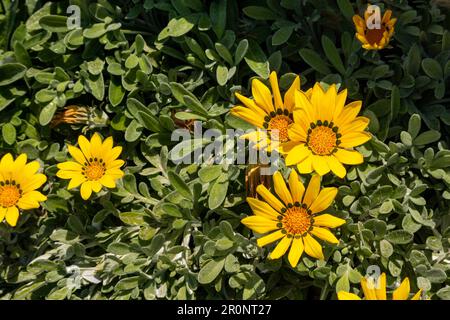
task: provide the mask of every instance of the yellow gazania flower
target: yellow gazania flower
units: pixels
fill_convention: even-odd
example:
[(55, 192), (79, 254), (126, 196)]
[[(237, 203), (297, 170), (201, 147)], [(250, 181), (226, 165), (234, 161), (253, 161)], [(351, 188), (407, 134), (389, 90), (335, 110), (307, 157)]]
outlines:
[[(267, 148), (268, 152), (272, 149), (277, 149), (279, 142), (284, 142), (288, 141), (288, 126), (293, 122), (292, 115), (295, 103), (295, 91), (300, 90), (300, 78), (297, 76), (290, 87), (284, 95), (284, 101), (282, 99), (278, 84), (277, 75), (274, 70), (270, 75), (269, 79), (272, 91), (259, 80), (255, 78), (252, 82), (252, 91), (253, 99), (247, 98), (236, 92), (236, 96), (245, 106), (236, 106), (231, 109), (230, 113), (265, 131), (258, 130), (240, 137), (256, 143), (255, 147), (259, 149), (263, 149)], [(278, 137), (278, 141), (270, 141), (270, 135), (272, 130), (277, 130)]]
[(47, 197), (35, 189), (40, 188), (47, 180), (46, 175), (37, 172), (40, 167), (39, 161), (33, 161), (27, 164), (27, 154), (20, 154), (15, 161), (9, 152), (1, 158), (0, 163), (0, 223), (5, 219), (8, 224), (12, 226), (16, 226), (19, 216), (19, 209), (26, 210), (37, 208), (41, 205), (38, 203), (47, 200)]
[[(363, 290), (364, 294), (366, 300), (387, 300), (386, 287), (386, 274), (382, 273), (376, 284), (374, 279), (370, 277), (369, 279), (365, 278), (365, 277), (361, 279), (361, 286)], [(405, 278), (397, 289), (393, 291), (392, 300), (408, 300), (410, 293), (410, 283), (408, 278)], [(343, 291), (339, 291), (337, 294), (339, 300), (361, 300), (361, 298), (355, 294)], [(419, 300), (423, 289), (420, 289), (410, 300)]]
[(334, 84), (325, 92), (317, 82), (312, 90), (310, 100), (304, 93), (297, 91), (295, 97), (298, 101), (295, 104), (301, 107), (294, 109), (294, 122), (288, 130), (290, 141), (281, 146), (282, 151), (285, 155), (286, 166), (297, 165), (300, 173), (308, 173), (315, 171), (320, 175), (326, 175), (330, 170), (342, 179), (346, 174), (346, 168), (341, 164), (348, 164), (355, 165), (363, 162), (363, 156), (357, 151), (351, 149), (356, 146), (360, 145), (371, 139), (371, 135), (363, 130), (369, 125), (369, 119), (361, 116), (357, 117), (362, 105), (361, 101), (352, 102), (344, 107), (347, 95), (346, 89), (338, 93)]
[(312, 236), (316, 237), (336, 245), (339, 241), (328, 228), (335, 228), (344, 224), (345, 220), (327, 214), (317, 215), (329, 207), (337, 194), (337, 188), (332, 187), (324, 188), (320, 191), (320, 176), (313, 175), (306, 190), (299, 178), (296, 171), (292, 170), (289, 179), (289, 190), (280, 172), (276, 172), (273, 177), (275, 191), (281, 201), (277, 198), (263, 185), (257, 186), (257, 193), (262, 197), (264, 201), (253, 198), (246, 198), (255, 215), (244, 218), (241, 222), (256, 233), (263, 234), (270, 233), (257, 239), (258, 246), (262, 247), (281, 239), (270, 255), (269, 259), (277, 259), (284, 255), (290, 247), (288, 259), (292, 267), (296, 266), (304, 251), (310, 256), (319, 259), (324, 260), (321, 244)]
[(392, 11), (390, 10), (386, 10), (382, 18), (381, 23), (381, 29), (368, 29), (367, 22), (370, 16), (369, 12), (366, 10), (364, 14), (364, 19), (358, 15), (353, 15), (353, 21), (355, 25), (356, 29), (356, 36), (358, 40), (362, 43), (362, 47), (367, 50), (379, 50), (385, 48), (388, 44), (394, 32), (394, 26), (396, 22), (396, 18), (391, 19)]
[(67, 189), (75, 188), (81, 185), (80, 192), (83, 199), (87, 201), (93, 192), (99, 192), (103, 186), (109, 188), (116, 188), (115, 180), (120, 179), (125, 173), (119, 168), (125, 163), (123, 160), (117, 159), (122, 151), (122, 147), (119, 146), (113, 147), (113, 140), (110, 136), (102, 142), (101, 136), (95, 132), (90, 141), (84, 136), (79, 136), (78, 141), (80, 149), (74, 146), (69, 145), (68, 150), (75, 161), (67, 161), (56, 165), (60, 169), (57, 173), (58, 177), (64, 179), (71, 179)]

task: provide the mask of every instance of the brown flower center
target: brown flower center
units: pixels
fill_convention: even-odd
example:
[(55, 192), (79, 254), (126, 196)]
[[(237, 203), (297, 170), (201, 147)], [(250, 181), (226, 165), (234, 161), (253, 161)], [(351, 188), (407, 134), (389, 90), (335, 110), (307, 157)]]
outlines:
[(383, 37), (383, 35), (386, 30), (387, 29), (383, 26), (382, 25), (380, 29), (367, 29), (365, 35), (367, 40), (371, 45), (378, 44), (379, 44)]
[(336, 147), (340, 144), (340, 140), (341, 134), (338, 133), (338, 127), (333, 126), (333, 122), (324, 121), (324, 123), (320, 120), (315, 123), (311, 123), (307, 138), (307, 146), (314, 154), (319, 155), (329, 155), (336, 151)]
[(307, 232), (311, 226), (311, 217), (306, 208), (304, 207), (294, 206), (287, 209), (284, 216), (281, 221), (282, 222), (282, 226), (288, 234), (297, 235), (302, 235)]
[(0, 206), (6, 208), (14, 206), (19, 200), (21, 196), (22, 192), (20, 188), (20, 185), (16, 185), (15, 181), (14, 180), (10, 181), (8, 180), (5, 182), (1, 182), (0, 185)]
[(104, 175), (106, 170), (106, 166), (103, 160), (104, 159), (99, 159), (95, 158), (93, 159), (89, 159), (89, 163), (85, 163), (83, 168), (82, 170), (83, 174), (88, 180), (93, 181), (99, 180)]

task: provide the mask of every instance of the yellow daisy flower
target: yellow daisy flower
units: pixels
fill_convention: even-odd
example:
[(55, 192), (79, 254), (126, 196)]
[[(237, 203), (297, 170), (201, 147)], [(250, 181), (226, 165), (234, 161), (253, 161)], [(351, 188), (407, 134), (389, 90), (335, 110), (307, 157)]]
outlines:
[(352, 148), (371, 140), (371, 135), (363, 130), (369, 125), (369, 119), (358, 115), (362, 105), (361, 101), (352, 102), (344, 107), (347, 95), (346, 89), (338, 93), (334, 83), (325, 92), (317, 82), (312, 90), (310, 100), (304, 93), (297, 91), (295, 97), (298, 101), (295, 104), (301, 107), (294, 109), (294, 122), (288, 130), (290, 141), (281, 145), (281, 151), (285, 156), (286, 166), (297, 165), (299, 172), (307, 174), (315, 171), (321, 176), (327, 174), (330, 170), (339, 177), (343, 178), (346, 174), (346, 168), (341, 164), (349, 164), (354, 165), (363, 163), (363, 156)]
[(57, 176), (62, 179), (71, 179), (67, 189), (75, 188), (81, 185), (80, 192), (83, 199), (86, 200), (90, 198), (92, 191), (99, 192), (103, 186), (109, 188), (116, 188), (115, 180), (120, 179), (125, 173), (119, 168), (125, 163), (123, 160), (117, 159), (122, 151), (122, 147), (119, 146), (113, 147), (113, 138), (109, 137), (102, 142), (101, 136), (95, 132), (90, 141), (84, 136), (79, 136), (78, 140), (79, 148), (69, 145), (68, 150), (75, 161), (67, 161), (56, 165), (60, 169), (57, 173)]
[(364, 19), (358, 15), (353, 15), (353, 21), (355, 25), (356, 29), (356, 36), (358, 40), (362, 43), (362, 47), (367, 50), (379, 50), (385, 48), (388, 44), (394, 32), (394, 26), (397, 20), (396, 18), (391, 18), (392, 12), (391, 10), (386, 10), (383, 16), (381, 21), (381, 25), (379, 29), (369, 29), (367, 26), (367, 22), (371, 14), (366, 10), (364, 14)]
[[(268, 152), (272, 149), (277, 149), (279, 142), (283, 142), (288, 141), (288, 127), (293, 121), (292, 114), (295, 103), (294, 95), (295, 91), (300, 90), (300, 78), (297, 76), (290, 87), (285, 94), (283, 101), (279, 88), (277, 76), (275, 70), (270, 74), (269, 81), (273, 92), (259, 80), (255, 78), (252, 82), (252, 91), (253, 99), (247, 98), (236, 92), (236, 97), (242, 102), (244, 106), (236, 106), (231, 109), (231, 114), (242, 119), (264, 131), (258, 130), (240, 137), (256, 143), (255, 147), (259, 149), (263, 149), (267, 148)], [(270, 136), (272, 130), (277, 130), (278, 140), (271, 143)]]
[(328, 214), (317, 215), (330, 206), (338, 192), (337, 188), (331, 187), (320, 189), (320, 176), (313, 175), (306, 190), (299, 178), (296, 171), (292, 170), (289, 177), (289, 190), (280, 172), (276, 172), (273, 177), (275, 191), (281, 201), (276, 197), (263, 185), (257, 186), (257, 192), (264, 201), (253, 198), (246, 198), (254, 214), (241, 220), (242, 223), (255, 232), (261, 234), (268, 234), (257, 239), (258, 246), (262, 247), (281, 239), (270, 255), (269, 259), (277, 259), (284, 255), (290, 247), (288, 259), (292, 267), (296, 266), (304, 251), (311, 257), (323, 260), (324, 258), (321, 245), (313, 236), (336, 245), (339, 241), (328, 228), (335, 228), (343, 225), (346, 221)]
[[(386, 274), (382, 273), (376, 284), (374, 279), (370, 277), (369, 279), (365, 278), (365, 277), (361, 279), (361, 286), (363, 290), (364, 294), (366, 300), (387, 300), (386, 285)], [(410, 293), (410, 283), (408, 278), (405, 278), (397, 289), (393, 291), (392, 300), (408, 300)], [(339, 300), (361, 300), (361, 298), (355, 294), (343, 291), (339, 291), (337, 294)], [(422, 289), (420, 289), (410, 300), (420, 300)]]
[(37, 208), (41, 205), (38, 203), (47, 200), (47, 197), (35, 189), (40, 188), (47, 180), (46, 175), (37, 172), (40, 167), (39, 161), (33, 161), (27, 164), (27, 154), (20, 154), (15, 161), (9, 152), (1, 158), (0, 163), (0, 223), (5, 219), (8, 224), (14, 227), (17, 223), (19, 216), (19, 209), (26, 210)]

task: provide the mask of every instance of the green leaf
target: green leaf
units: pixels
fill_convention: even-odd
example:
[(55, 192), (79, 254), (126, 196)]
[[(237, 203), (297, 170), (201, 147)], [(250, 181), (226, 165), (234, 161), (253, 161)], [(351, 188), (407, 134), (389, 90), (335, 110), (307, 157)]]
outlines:
[(153, 132), (158, 132), (162, 129), (160, 129), (160, 124), (157, 118), (150, 113), (141, 111), (138, 111), (139, 121), (145, 128)]
[(450, 286), (446, 285), (446, 286), (442, 288), (436, 293), (441, 299), (446, 300), (450, 300)]
[(441, 133), (438, 131), (434, 130), (431, 130), (424, 132), (417, 136), (414, 140), (414, 145), (415, 145), (419, 146), (429, 144), (435, 142), (439, 140), (441, 136)]
[(272, 37), (272, 44), (273, 46), (277, 46), (283, 44), (288, 41), (288, 40), (291, 36), (294, 30), (294, 27), (292, 26), (284, 26), (286, 27), (282, 27), (275, 32)]
[(264, 21), (271, 20), (276, 20), (277, 16), (274, 12), (269, 9), (265, 7), (257, 6), (248, 6), (244, 8), (243, 7), (243, 11), (247, 16), (256, 20), (260, 20)]
[(198, 99), (192, 93), (185, 89), (183, 85), (176, 82), (172, 82), (171, 81), (170, 86), (172, 93), (177, 100), (185, 106), (191, 109), (191, 110), (204, 116), (208, 116), (208, 111), (206, 110)]
[(200, 178), (202, 182), (207, 183), (212, 181), (216, 179), (221, 175), (222, 171), (222, 166), (218, 165), (214, 165), (210, 166), (207, 166), (202, 168), (198, 171), (198, 175)]
[(240, 63), (248, 51), (249, 43), (247, 39), (244, 39), (240, 41), (236, 49), (234, 59), (234, 64), (237, 65)]
[(210, 8), (210, 16), (212, 27), (212, 28), (218, 39), (221, 39), (225, 30), (226, 26), (227, 18), (227, 0), (216, 0), (211, 3)]
[(331, 39), (324, 35), (323, 35), (321, 41), (322, 39), (322, 44), (326, 56), (331, 63), (341, 74), (345, 74), (345, 68), (343, 64), (342, 60), (337, 49), (335, 45), (331, 40)]
[(420, 131), (421, 125), (421, 119), (420, 115), (416, 114), (414, 114), (410, 117), (408, 125), (408, 131), (410, 135), (413, 139), (415, 139)]
[(345, 17), (348, 21), (352, 21), (352, 18), (354, 14), (355, 13), (350, 1), (348, 0), (337, 0), (337, 3), (340, 10)]
[(108, 97), (111, 104), (111, 105), (115, 107), (121, 103), (124, 97), (126, 92), (121, 83), (120, 77), (112, 76), (109, 84), (108, 93)]
[(317, 71), (323, 74), (327, 74), (331, 73), (331, 71), (326, 64), (316, 52), (310, 49), (304, 48), (299, 51), (299, 53), (303, 60), (313, 68)]
[(88, 78), (84, 80), (86, 80), (87, 88), (86, 88), (88, 92), (92, 94), (97, 100), (101, 101), (104, 99), (105, 89), (104, 81), (102, 72), (97, 76), (89, 74)]
[(8, 85), (18, 80), (23, 78), (27, 70), (26, 66), (22, 64), (18, 63), (6, 63), (1, 65), (0, 66), (0, 86), (3, 86)]
[(189, 187), (188, 186), (182, 179), (178, 174), (173, 171), (169, 171), (168, 173), (168, 177), (171, 184), (182, 196), (190, 200), (192, 199), (192, 193)]
[(211, 260), (209, 261), (203, 266), (198, 274), (198, 282), (201, 284), (208, 284), (214, 281), (223, 269), (225, 263), (225, 259), (220, 259), (222, 260)]
[(10, 123), (5, 123), (2, 127), (2, 135), (5, 142), (10, 145), (14, 144), (16, 141), (16, 130), (14, 126)]
[(270, 70), (269, 69), (269, 64), (267, 58), (265, 54), (261, 48), (258, 43), (253, 40), (249, 40), (249, 48), (246, 55), (244, 59), (249, 67), (259, 76), (265, 79), (269, 77)]
[(115, 290), (117, 291), (124, 290), (130, 290), (135, 288), (138, 287), (140, 277), (138, 276), (132, 276), (134, 277), (130, 277), (119, 280), (115, 286)]
[(384, 239), (383, 238), (380, 242), (380, 251), (382, 256), (386, 258), (389, 258), (393, 253), (394, 252), (393, 247), (390, 242)]
[(395, 230), (390, 232), (386, 235), (385, 239), (392, 243), (397, 244), (406, 244), (412, 241), (413, 237), (413, 236), (410, 232), (403, 230)]
[(158, 37), (158, 41), (164, 40), (168, 37), (179, 37), (189, 32), (194, 26), (198, 19), (197, 16), (189, 15), (189, 16), (174, 18), (171, 19), (166, 27), (159, 33)]
[(222, 204), (226, 197), (228, 189), (229, 182), (228, 181), (222, 182), (216, 181), (212, 187), (209, 196), (208, 201), (208, 205), (210, 209), (215, 209), (219, 207)]
[(97, 24), (93, 24), (91, 27), (84, 29), (83, 34), (84, 37), (88, 39), (92, 39), (99, 38), (102, 36), (107, 32), (106, 28), (105, 23), (96, 23)]
[(132, 121), (128, 126), (125, 132), (125, 139), (127, 142), (131, 142), (135, 141), (141, 136), (143, 127), (141, 126), (137, 120), (132, 120)]
[(44, 29), (50, 32), (61, 33), (67, 32), (68, 31), (67, 26), (67, 17), (65, 16), (52, 15), (48, 15), (43, 17), (39, 20), (39, 25)]
[(216, 78), (219, 85), (221, 86), (225, 85), (228, 79), (228, 70), (226, 66), (222, 65), (218, 65), (216, 71)]
[(422, 60), (422, 67), (425, 73), (430, 77), (434, 79), (439, 80), (443, 78), (443, 71), (441, 65), (435, 60), (430, 58), (426, 58)]
[(57, 105), (55, 101), (56, 100), (53, 100), (42, 109), (39, 116), (39, 123), (43, 126), (45, 126), (50, 123), (57, 109)]
[(131, 225), (137, 225), (141, 226), (143, 225), (147, 225), (147, 224), (144, 219), (146, 215), (145, 213), (141, 212), (123, 212), (119, 213), (119, 215), (120, 220), (121, 220), (125, 223)]

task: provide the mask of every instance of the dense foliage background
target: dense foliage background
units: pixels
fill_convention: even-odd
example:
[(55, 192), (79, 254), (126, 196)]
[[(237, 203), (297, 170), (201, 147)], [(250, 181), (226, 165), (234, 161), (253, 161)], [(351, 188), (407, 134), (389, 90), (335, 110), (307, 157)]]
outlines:
[[(0, 296), (6, 299), (216, 299), (280, 299), (335, 299), (337, 290), (359, 289), (359, 280), (370, 265), (378, 265), (388, 276), (389, 286), (408, 275), (414, 292), (422, 287), (432, 299), (450, 299), (449, 239), (450, 235), (450, 156), (449, 143), (450, 115), (450, 28), (449, 1), (410, 0), (372, 1), (398, 18), (391, 47), (375, 53), (363, 50), (354, 35), (352, 15), (365, 11), (366, 1), (284, 0), (280, 1), (122, 0), (71, 1), (1, 0), (0, 31), (0, 154), (26, 152), (29, 158), (41, 160), (49, 179), (42, 192), (50, 199), (39, 209), (23, 213), (16, 228), (0, 223)], [(365, 163), (351, 169), (343, 181), (328, 174), (323, 183), (340, 187), (332, 212), (348, 221), (338, 234), (340, 245), (325, 248), (326, 261), (316, 261), (304, 256), (295, 270), (284, 260), (267, 261), (267, 249), (257, 248), (252, 234), (239, 220), (251, 212), (245, 201), (245, 165), (175, 164), (168, 159), (176, 143), (169, 138), (175, 127), (192, 128), (192, 119), (201, 120), (205, 129), (250, 128), (244, 122), (227, 114), (235, 102), (234, 91), (248, 95), (251, 78), (267, 79), (271, 69), (282, 75), (280, 85), (286, 90), (297, 73), (301, 75), (303, 90), (317, 82), (338, 83), (349, 90), (349, 100), (363, 100), (363, 114), (371, 119), (370, 130), (375, 138), (359, 149), (365, 156)], [(127, 160), (126, 175), (117, 189), (83, 201), (78, 192), (66, 191), (67, 182), (56, 178), (56, 163), (67, 159), (66, 143), (75, 144), (78, 134), (96, 132), (109, 136), (125, 148), (121, 158)], [(52, 118), (69, 105), (86, 106), (89, 115), (82, 125), (52, 124)], [(81, 7), (81, 29), (68, 30), (66, 9), (70, 3)], [(198, 139), (182, 145), (181, 152), (184, 156), (204, 142)]]

